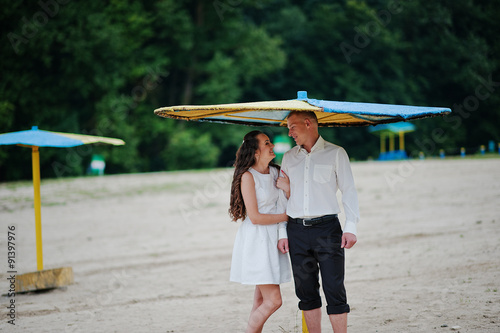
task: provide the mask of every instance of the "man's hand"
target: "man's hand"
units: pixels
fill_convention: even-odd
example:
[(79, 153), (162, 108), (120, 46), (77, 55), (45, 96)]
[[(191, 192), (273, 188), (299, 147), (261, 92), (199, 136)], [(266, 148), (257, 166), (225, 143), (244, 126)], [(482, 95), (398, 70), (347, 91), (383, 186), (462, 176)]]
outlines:
[(342, 237), (341, 248), (344, 248), (349, 249), (353, 246), (354, 246), (357, 241), (357, 236), (351, 233), (344, 233)]
[(278, 243), (278, 247), (279, 251), (280, 251), (284, 254), (289, 252), (289, 248), (288, 239), (286, 238), (281, 238), (283, 239), (279, 239)]

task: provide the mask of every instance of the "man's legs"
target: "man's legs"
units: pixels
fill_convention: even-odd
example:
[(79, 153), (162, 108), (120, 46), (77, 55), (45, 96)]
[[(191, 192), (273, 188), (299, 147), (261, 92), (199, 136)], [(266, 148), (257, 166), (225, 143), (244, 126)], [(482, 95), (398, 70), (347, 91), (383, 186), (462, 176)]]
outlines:
[(333, 314), (329, 315), (329, 317), (333, 330), (334, 333), (346, 333), (347, 331), (347, 313), (342, 313), (344, 314)]
[(316, 333), (321, 331), (321, 308), (322, 304), (319, 289), (319, 270), (318, 263), (314, 255), (309, 242), (311, 229), (306, 229), (303, 225), (292, 223), (288, 223), (287, 227), (289, 243), (289, 251), (294, 279), (296, 295), (300, 299), (299, 308), (304, 311), (304, 316), (310, 333)]
[[(309, 333), (321, 333), (321, 308), (316, 309), (307, 311), (304, 311), (304, 315)], [(347, 333), (347, 313), (340, 314), (329, 315), (330, 322), (334, 333)]]
[(336, 220), (330, 224), (323, 226), (324, 230), (318, 240), (318, 246), (315, 250), (319, 264), (322, 277), (324, 293), (327, 301), (327, 312), (329, 316), (330, 322), (335, 333), (343, 333), (347, 332), (347, 314), (350, 310), (347, 300), (344, 284), (345, 264), (344, 249), (340, 248), (341, 243), (342, 231), (337, 218)]
[(287, 229), (289, 238), (290, 254), (294, 276), (296, 293), (300, 300), (299, 307), (303, 312), (310, 333), (321, 333), (321, 301), (319, 290), (318, 274), (320, 266), (323, 282), (323, 287), (328, 304), (327, 311), (334, 333), (345, 333), (347, 329), (347, 314), (350, 310), (347, 303), (344, 285), (344, 250), (340, 248), (342, 233), (339, 221), (335, 218), (335, 221), (312, 227), (304, 227), (299, 224), (288, 223)]
[(321, 308), (311, 310), (305, 311), (303, 311), (309, 333), (321, 333)]

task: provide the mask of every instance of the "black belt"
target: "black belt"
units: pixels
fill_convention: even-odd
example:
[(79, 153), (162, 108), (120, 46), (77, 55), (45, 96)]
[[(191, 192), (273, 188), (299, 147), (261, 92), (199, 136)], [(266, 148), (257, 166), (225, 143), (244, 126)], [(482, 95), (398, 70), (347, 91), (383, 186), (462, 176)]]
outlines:
[(287, 221), (294, 223), (301, 224), (304, 226), (312, 226), (320, 224), (324, 222), (328, 222), (333, 220), (337, 218), (337, 214), (333, 214), (331, 215), (326, 215), (318, 217), (312, 218), (293, 218), (289, 217)]

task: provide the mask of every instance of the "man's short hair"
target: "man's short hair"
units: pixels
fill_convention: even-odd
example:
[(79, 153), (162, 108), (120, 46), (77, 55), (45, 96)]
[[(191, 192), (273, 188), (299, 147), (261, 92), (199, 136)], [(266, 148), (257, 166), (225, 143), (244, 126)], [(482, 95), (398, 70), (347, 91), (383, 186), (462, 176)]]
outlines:
[(311, 111), (291, 111), (287, 117), (288, 118), (292, 116), (293, 115), (297, 115), (303, 118), (304, 119), (309, 119), (315, 123), (318, 124), (318, 120), (316, 115), (315, 112)]

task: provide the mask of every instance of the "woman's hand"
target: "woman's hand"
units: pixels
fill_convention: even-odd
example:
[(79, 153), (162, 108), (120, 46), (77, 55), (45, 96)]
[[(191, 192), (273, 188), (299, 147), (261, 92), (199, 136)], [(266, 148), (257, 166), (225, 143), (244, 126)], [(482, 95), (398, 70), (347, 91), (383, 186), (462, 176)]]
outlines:
[(281, 170), (280, 174), (283, 176), (279, 176), (276, 182), (276, 187), (284, 191), (285, 194), (287, 198), (287, 200), (290, 196), (290, 183), (289, 178), (285, 172)]

